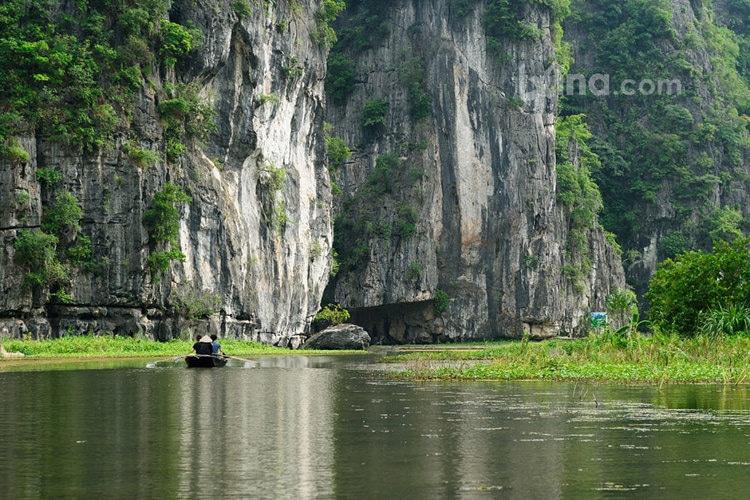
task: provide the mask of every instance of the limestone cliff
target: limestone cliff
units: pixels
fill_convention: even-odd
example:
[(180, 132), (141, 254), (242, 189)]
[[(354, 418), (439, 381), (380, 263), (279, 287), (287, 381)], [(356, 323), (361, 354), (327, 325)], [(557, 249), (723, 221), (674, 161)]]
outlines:
[(402, 0), (387, 2), (387, 10), (370, 2), (354, 2), (339, 29), (346, 44), (340, 51), (356, 65), (352, 88), (328, 104), (327, 119), (333, 126), (333, 134), (352, 147), (352, 155), (336, 175), (344, 194), (337, 208), (336, 243), (341, 269), (330, 285), (327, 298), (351, 309), (354, 320), (369, 330), (374, 342), (423, 342), (529, 336), (539, 338), (582, 331), (590, 311), (602, 309), (610, 289), (625, 287), (620, 259), (597, 226), (587, 231), (582, 261), (568, 251), (571, 222), (570, 211), (558, 202), (555, 157), (558, 70), (549, 9), (532, 3), (522, 11), (523, 23), (538, 35), (525, 40), (488, 39), (484, 1), (458, 14), (458, 2)]
[(595, 174), (604, 199), (603, 225), (617, 236), (624, 250), (628, 281), (640, 295), (647, 290), (649, 280), (659, 262), (687, 250), (710, 250), (714, 238), (731, 239), (750, 230), (749, 178), (750, 170), (750, 75), (747, 52), (750, 41), (750, 5), (746, 2), (696, 2), (685, 0), (623, 1), (614, 10), (610, 1), (590, 0), (573, 3), (574, 13), (564, 22), (566, 39), (570, 42), (575, 60), (570, 75), (601, 75), (596, 93), (568, 87), (564, 92), (567, 108), (586, 114), (596, 138), (596, 149), (602, 160), (602, 169)]
[[(14, 140), (28, 154), (0, 160), (0, 325), (4, 334), (45, 337), (69, 334), (110, 332), (164, 339), (205, 331), (281, 344), (304, 332), (316, 311), (328, 278), (332, 240), (330, 183), (325, 164), (325, 147), (322, 134), (326, 46), (316, 33), (320, 1), (244, 3), (224, 0), (169, 3), (162, 25), (196, 27), (202, 34), (200, 46), (173, 66), (146, 60), (139, 63), (143, 80), (132, 107), (121, 111), (127, 118), (110, 143), (92, 153), (66, 145), (34, 129)], [(71, 194), (83, 209), (77, 234), (90, 238), (91, 256), (84, 262), (63, 262), (68, 275), (51, 286), (29, 284), (29, 266), (19, 262), (17, 239), (26, 229), (35, 235), (49, 215), (43, 215), (61, 193)], [(169, 149), (169, 123), (163, 110), (173, 88), (190, 88), (217, 125), (203, 139), (186, 142), (187, 149), (175, 159)], [(184, 253), (184, 262), (173, 258), (163, 274), (149, 267), (149, 258), (167, 244), (154, 239), (143, 219), (168, 182), (188, 195), (190, 202), (174, 204), (179, 211), (179, 228), (174, 247)], [(59, 173), (59, 181), (45, 183), (40, 172)], [(74, 7), (61, 2), (59, 16)], [(160, 54), (177, 50), (162, 44)], [(199, 117), (189, 117), (183, 126), (188, 127)]]
[[(609, 290), (625, 286), (618, 256), (595, 223), (581, 229), (573, 207), (560, 202), (555, 148), (558, 73), (552, 14), (544, 2), (513, 2), (512, 24), (489, 24), (488, 6), (507, 8), (504, 2), (436, 0), (351, 1), (338, 31), (354, 69), (350, 89), (327, 100), (323, 88), (331, 32), (327, 24), (340, 4), (315, 0), (264, 2), (216, 0), (99, 3), (57, 2), (54, 9), (33, 10), (51, 2), (36, 0), (27, 12), (25, 2), (14, 2), (20, 19), (38, 18), (41, 32), (54, 22), (72, 35), (57, 38), (58, 46), (72, 45), (71, 56), (48, 57), (51, 44), (3, 44), (0, 56), (19, 51), (18, 74), (39, 92), (14, 96), (16, 106), (34, 98), (51, 109), (0, 114), (0, 323), (1, 335), (48, 337), (66, 334), (110, 333), (166, 339), (206, 331), (283, 345), (296, 345), (318, 309), (327, 284), (329, 298), (353, 310), (353, 319), (370, 330), (374, 342), (411, 342), (529, 336), (536, 338), (582, 331), (590, 311), (602, 309)], [(332, 186), (326, 166), (326, 136), (341, 138), (354, 149), (351, 158), (332, 167), (339, 185)], [(115, 85), (102, 95), (87, 84), (98, 79)], [(334, 266), (332, 214), (335, 207), (337, 262)], [(579, 164), (573, 144), (569, 157), (571, 169)], [(114, 74), (92, 74), (96, 64)], [(84, 65), (75, 63), (86, 52), (92, 56)], [(329, 283), (329, 271), (339, 266), (337, 277)], [(326, 135), (324, 119), (333, 125)]]

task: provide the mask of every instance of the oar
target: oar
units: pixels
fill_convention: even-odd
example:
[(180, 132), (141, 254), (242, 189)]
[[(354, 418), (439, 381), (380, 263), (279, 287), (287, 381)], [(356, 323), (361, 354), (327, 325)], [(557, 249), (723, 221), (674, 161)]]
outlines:
[(170, 361), (176, 362), (180, 359), (184, 358), (186, 356), (183, 356), (185, 355), (174, 358), (167, 358), (154, 361), (147, 363), (146, 367), (156, 367), (158, 363)]
[(241, 361), (245, 363), (256, 364), (258, 364), (258, 362), (234, 356), (228, 355), (223, 355), (228, 358), (237, 360)]

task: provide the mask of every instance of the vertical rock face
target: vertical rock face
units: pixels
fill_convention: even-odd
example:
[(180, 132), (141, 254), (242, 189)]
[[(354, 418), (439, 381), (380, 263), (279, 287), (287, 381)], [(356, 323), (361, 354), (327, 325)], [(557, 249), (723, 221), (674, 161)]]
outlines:
[(679, 0), (661, 0), (647, 3), (625, 2), (615, 12), (607, 1), (588, 0), (574, 4), (575, 13), (565, 23), (566, 39), (570, 42), (575, 60), (570, 72), (579, 75), (599, 74), (611, 79), (607, 96), (580, 95), (572, 90), (565, 95), (574, 108), (585, 112), (598, 141), (603, 167), (597, 176), (604, 200), (603, 221), (618, 237), (626, 256), (628, 281), (640, 295), (647, 291), (648, 283), (659, 262), (689, 250), (710, 250), (714, 238), (732, 238), (747, 231), (750, 213), (748, 175), (750, 171), (750, 141), (748, 137), (748, 74), (741, 74), (741, 40), (747, 45), (748, 7), (746, 3), (721, 1), (708, 3)]
[[(5, 334), (19, 335), (28, 331), (38, 336), (107, 331), (164, 338), (209, 329), (221, 334), (284, 344), (294, 335), (303, 333), (318, 308), (329, 273), (332, 238), (330, 181), (324, 164), (323, 117), (326, 49), (313, 40), (319, 1), (283, 2), (252, 5), (252, 13), (240, 18), (229, 1), (199, 1), (171, 8), (170, 19), (175, 22), (192, 21), (203, 33), (202, 47), (174, 70), (154, 68), (136, 103), (129, 126), (137, 135), (140, 149), (159, 152), (163, 160), (149, 166), (137, 166), (126, 152), (124, 136), (97, 154), (74, 154), (47, 138), (31, 134), (18, 142), (29, 154), (29, 161), (2, 160), (0, 171), (0, 315)], [(42, 221), (42, 205), (52, 202), (56, 193), (66, 191), (76, 197), (83, 209), (80, 233), (91, 237), (92, 258), (89, 264), (74, 266), (64, 288), (69, 296), (65, 303), (49, 296), (49, 290), (22, 284), (27, 270), (17, 262), (14, 243), (21, 230), (38, 228)], [(191, 143), (178, 162), (165, 163), (165, 124), (158, 115), (158, 90), (170, 84), (186, 84), (197, 90), (197, 95), (215, 111), (216, 130), (202, 143)], [(149, 271), (148, 256), (155, 249), (143, 219), (155, 196), (168, 182), (178, 185), (192, 200), (182, 206), (178, 242), (186, 260), (173, 262), (160, 281)], [(55, 167), (63, 179), (49, 188), (37, 181), (37, 171)], [(214, 320), (187, 321), (177, 318), (203, 316), (212, 312)]]
[[(143, 84), (113, 141), (94, 153), (78, 152), (34, 130), (13, 139), (24, 152), (0, 159), (0, 335), (48, 337), (71, 333), (141, 334), (161, 339), (207, 331), (285, 345), (307, 330), (329, 280), (333, 242), (331, 184), (325, 162), (324, 116), (355, 153), (336, 174), (344, 194), (336, 207), (340, 270), (326, 293), (352, 311), (354, 319), (369, 330), (375, 342), (420, 342), (578, 333), (592, 310), (601, 309), (611, 288), (625, 286), (619, 259), (598, 228), (588, 230), (582, 256), (570, 253), (571, 211), (557, 201), (555, 141), (557, 71), (548, 10), (534, 2), (522, 14), (535, 36), (524, 40), (499, 38), (489, 51), (484, 18), (485, 2), (472, 2), (470, 12), (457, 13), (463, 2), (402, 0), (348, 2), (351, 17), (364, 4), (378, 5), (369, 48), (347, 48), (357, 67), (353, 92), (325, 106), (326, 51), (319, 0), (288, 2), (195, 1), (172, 1), (167, 20), (202, 31), (201, 46), (172, 65), (143, 60), (137, 73)], [(51, 284), (31, 285), (26, 278), (35, 271), (22, 257), (18, 242), (25, 230), (39, 234), (59, 196), (68, 192), (82, 207), (80, 226), (60, 235), (56, 253), (70, 267), (67, 277)], [(164, 110), (176, 89), (189, 89), (214, 115), (216, 128), (203, 139), (184, 140), (186, 149), (178, 158), (170, 148), (169, 117)], [(170, 248), (146, 223), (148, 211), (171, 184), (187, 194), (190, 201), (173, 204), (179, 211), (179, 228), (170, 249), (182, 251), (185, 260), (171, 260), (164, 274), (153, 269), (153, 256)], [(90, 237), (91, 257), (74, 261), (67, 252), (81, 236)], [(57, 17), (74, 7), (62, 2)], [(51, 171), (60, 173), (60, 181), (48, 180)]]
[[(458, 18), (445, 1), (402, 1), (390, 2), (382, 26), (388, 25), (388, 34), (363, 51), (348, 50), (356, 65), (356, 86), (345, 100), (329, 104), (327, 118), (337, 135), (353, 148), (353, 155), (339, 173), (344, 196), (336, 221), (336, 244), (342, 268), (328, 289), (329, 298), (351, 309), (355, 320), (369, 330), (374, 342), (432, 342), (437, 340), (518, 337), (526, 333), (536, 338), (580, 331), (590, 311), (602, 308), (610, 289), (625, 286), (619, 258), (597, 228), (586, 234), (590, 264), (577, 282), (565, 271), (576, 265), (566, 254), (570, 214), (556, 201), (555, 136), (557, 72), (548, 11), (534, 7), (525, 11), (525, 21), (539, 30), (538, 41), (502, 41), (501, 53), (489, 51), (482, 18), (484, 7), (481, 1), (470, 14)], [(390, 104), (380, 131), (367, 124), (369, 104), (378, 98)], [(415, 85), (429, 96), (430, 110), (427, 117), (414, 111)], [(448, 309), (442, 312), (445, 293), (449, 299)]]

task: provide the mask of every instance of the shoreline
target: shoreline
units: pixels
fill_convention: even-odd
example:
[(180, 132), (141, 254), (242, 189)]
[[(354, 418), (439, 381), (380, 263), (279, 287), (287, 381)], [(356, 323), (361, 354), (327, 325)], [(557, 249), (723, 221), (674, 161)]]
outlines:
[[(515, 340), (444, 344), (385, 346), (372, 346), (368, 351), (341, 351), (293, 350), (256, 343), (226, 339), (221, 341), (224, 351), (240, 357), (345, 355), (350, 354), (377, 355), (378, 371), (396, 379), (430, 381), (563, 381), (661, 385), (666, 384), (750, 384), (750, 338), (743, 336), (711, 338), (705, 337), (686, 338), (635, 334), (627, 338), (607, 331), (581, 339)], [(4, 339), (0, 342), (8, 352), (22, 352), (24, 357), (0, 357), (0, 371), (5, 367), (37, 366), (41, 368), (55, 364), (125, 363), (162, 361), (166, 363), (186, 355), (193, 343), (189, 341), (177, 340), (162, 342), (141, 339), (109, 337), (64, 337), (59, 339), (41, 341)]]

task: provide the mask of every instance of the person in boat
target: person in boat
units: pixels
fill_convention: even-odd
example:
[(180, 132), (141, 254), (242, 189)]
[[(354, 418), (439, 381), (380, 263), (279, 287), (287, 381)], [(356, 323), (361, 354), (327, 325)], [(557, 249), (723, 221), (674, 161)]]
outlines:
[(209, 336), (205, 336), (197, 335), (195, 344), (194, 342), (191, 352), (187, 355), (212, 355), (212, 341)]
[(219, 344), (217, 335), (213, 334), (210, 337), (212, 341), (212, 355), (216, 356), (221, 355), (225, 356), (226, 355), (222, 349), (220, 343)]

